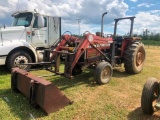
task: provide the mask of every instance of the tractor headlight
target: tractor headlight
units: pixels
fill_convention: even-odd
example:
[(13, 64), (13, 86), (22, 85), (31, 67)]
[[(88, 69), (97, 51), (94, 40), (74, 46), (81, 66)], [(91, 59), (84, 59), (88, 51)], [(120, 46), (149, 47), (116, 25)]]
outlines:
[(88, 38), (88, 39), (91, 43), (93, 40), (93, 35), (89, 35)]

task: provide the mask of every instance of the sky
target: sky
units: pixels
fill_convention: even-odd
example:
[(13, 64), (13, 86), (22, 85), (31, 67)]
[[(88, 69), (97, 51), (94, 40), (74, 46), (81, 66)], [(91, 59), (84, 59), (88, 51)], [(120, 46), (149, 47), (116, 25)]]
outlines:
[[(134, 34), (142, 34), (145, 29), (146, 31), (146, 29), (151, 33), (160, 33), (160, 1), (158, 0), (0, 0), (0, 25), (2, 25), (11, 26), (13, 18), (11, 16), (15, 11), (20, 10), (18, 11), (27, 10), (32, 10), (36, 9), (39, 13), (46, 14), (53, 16), (58, 16), (62, 18), (62, 33), (66, 31), (70, 31), (73, 34), (79, 34), (79, 26), (80, 24), (80, 34), (82, 34), (86, 31), (90, 31), (88, 32), (93, 33), (100, 31), (101, 31), (101, 17), (104, 12), (108, 12), (108, 14), (104, 16), (104, 33), (107, 34), (113, 34), (114, 26), (114, 19), (118, 18), (135, 16), (133, 31)], [(118, 24), (118, 34), (126, 34), (129, 32), (130, 26), (130, 20), (123, 20), (125, 21), (120, 21)], [(80, 23), (78, 24), (78, 20), (76, 19), (80, 19)]]

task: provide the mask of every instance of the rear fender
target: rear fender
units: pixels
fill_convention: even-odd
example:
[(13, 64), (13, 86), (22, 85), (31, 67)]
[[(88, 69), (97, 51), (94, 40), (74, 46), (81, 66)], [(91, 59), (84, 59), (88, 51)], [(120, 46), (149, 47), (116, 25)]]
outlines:
[(142, 40), (142, 38), (138, 37), (127, 37), (129, 38), (124, 38), (123, 42), (122, 40), (121, 53), (121, 57), (125, 56), (124, 55), (124, 51), (125, 52), (128, 45), (132, 42)]

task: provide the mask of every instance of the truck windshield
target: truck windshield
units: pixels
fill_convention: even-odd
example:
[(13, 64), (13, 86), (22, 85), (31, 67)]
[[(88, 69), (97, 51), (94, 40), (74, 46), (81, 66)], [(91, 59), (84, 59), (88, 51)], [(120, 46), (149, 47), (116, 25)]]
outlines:
[(32, 13), (21, 13), (19, 14), (14, 17), (13, 27), (14, 26), (24, 26), (26, 27), (30, 26), (30, 25), (33, 15)]

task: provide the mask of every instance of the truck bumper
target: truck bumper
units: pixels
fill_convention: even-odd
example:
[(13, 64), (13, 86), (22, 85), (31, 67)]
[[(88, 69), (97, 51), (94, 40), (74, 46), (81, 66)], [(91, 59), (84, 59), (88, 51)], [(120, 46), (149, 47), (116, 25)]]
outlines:
[(0, 65), (5, 65), (6, 60), (6, 56), (0, 56)]

